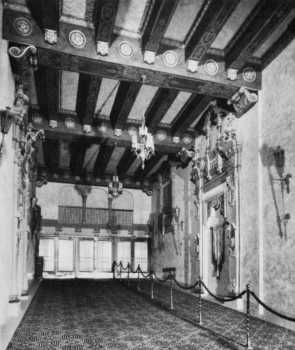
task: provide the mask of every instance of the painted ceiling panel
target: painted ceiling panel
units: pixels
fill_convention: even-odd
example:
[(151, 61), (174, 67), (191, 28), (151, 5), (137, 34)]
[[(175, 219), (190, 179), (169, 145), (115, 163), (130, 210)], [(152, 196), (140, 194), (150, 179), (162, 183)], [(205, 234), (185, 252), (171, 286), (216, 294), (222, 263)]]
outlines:
[[(108, 97), (111, 92), (114, 88), (118, 82), (118, 81), (112, 79), (104, 78), (103, 77), (101, 84), (95, 110), (96, 114)], [(115, 99), (118, 87), (118, 85), (115, 90), (113, 92), (111, 96), (100, 112), (99, 115), (109, 116)]]
[(118, 163), (123, 155), (125, 148), (123, 147), (116, 147), (113, 152), (110, 160), (108, 164), (105, 172), (108, 174), (110, 174), (115, 173)]
[(98, 154), (100, 149), (100, 145), (98, 144), (92, 144), (86, 151), (85, 153), (83, 165), (83, 169), (85, 169), (87, 173), (89, 173), (93, 172), (93, 170)]
[(79, 74), (75, 72), (63, 71), (62, 70), (61, 81), (61, 109), (66, 110), (72, 111), (76, 111), (76, 104), (77, 94), (78, 88)]
[(161, 122), (164, 123), (170, 124), (176, 116), (183, 106), (191, 96), (191, 93), (185, 92), (180, 92), (162, 119)]
[(295, 16), (295, 10), (294, 10), (290, 12), (290, 13), (284, 21), (279, 25), (271, 36), (254, 52), (253, 56), (255, 56), (261, 58), (266, 52), (279, 38), (286, 29), (289, 24)]
[(119, 2), (117, 14), (115, 21), (115, 26), (117, 30), (123, 30), (125, 35), (129, 33), (133, 36), (137, 34), (138, 36), (142, 29), (143, 24), (145, 15), (151, 1), (149, 0), (120, 0)]
[(244, 22), (250, 13), (254, 8), (259, 1), (260, 0), (241, 0), (240, 2), (227, 21), (222, 29), (217, 36), (212, 45), (212, 49), (213, 48), (224, 50), (228, 44), (237, 32)]
[(185, 39), (201, 7), (205, 0), (180, 0), (177, 6), (176, 10), (166, 31), (163, 38), (167, 38), (179, 41), (184, 42)]
[(86, 0), (74, 0), (76, 1), (70, 0), (63, 0), (62, 4), (62, 13), (65, 15), (69, 16), (83, 19), (85, 18), (86, 10)]
[(135, 101), (128, 117), (128, 119), (132, 119), (141, 120), (146, 110), (155, 94), (158, 89), (158, 87), (147, 85), (143, 85), (140, 90)]

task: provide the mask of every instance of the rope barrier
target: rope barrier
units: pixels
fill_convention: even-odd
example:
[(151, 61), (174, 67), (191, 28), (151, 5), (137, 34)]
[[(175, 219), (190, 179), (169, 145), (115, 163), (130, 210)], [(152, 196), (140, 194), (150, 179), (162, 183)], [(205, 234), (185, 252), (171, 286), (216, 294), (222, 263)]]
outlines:
[(200, 282), (198, 279), (194, 284), (188, 286), (184, 285), (178, 281), (177, 281), (175, 277), (173, 277), (173, 279), (176, 285), (180, 288), (185, 290), (189, 290), (194, 288), (198, 286)]
[(233, 301), (241, 298), (246, 292), (246, 290), (242, 291), (241, 293), (236, 296), (232, 297), (227, 297), (225, 298), (219, 297), (212, 293), (201, 279), (200, 282), (201, 284), (208, 293), (211, 296), (220, 302), (224, 303), (227, 302)]
[(276, 315), (277, 316), (289, 321), (294, 322), (295, 322), (295, 318), (294, 317), (290, 317), (282, 314), (268, 306), (259, 299), (256, 294), (252, 291), (250, 291), (250, 293), (259, 304), (263, 306), (266, 310)]

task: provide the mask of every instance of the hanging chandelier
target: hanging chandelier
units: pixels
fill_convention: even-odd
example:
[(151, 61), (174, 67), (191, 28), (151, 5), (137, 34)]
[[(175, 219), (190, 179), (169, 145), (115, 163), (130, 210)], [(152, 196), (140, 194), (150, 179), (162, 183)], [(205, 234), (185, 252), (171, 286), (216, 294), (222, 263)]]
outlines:
[(131, 135), (132, 141), (132, 149), (137, 157), (141, 162), (142, 169), (144, 169), (145, 165), (145, 161), (149, 160), (155, 153), (155, 149), (153, 135), (149, 133), (147, 128), (145, 124), (145, 117), (143, 117), (141, 126), (139, 128), (137, 133), (136, 129)]
[(109, 183), (108, 188), (108, 193), (110, 197), (114, 199), (115, 198), (119, 197), (119, 195), (121, 195), (123, 191), (123, 186), (122, 182), (119, 181), (119, 178), (116, 172), (113, 176), (112, 181)]

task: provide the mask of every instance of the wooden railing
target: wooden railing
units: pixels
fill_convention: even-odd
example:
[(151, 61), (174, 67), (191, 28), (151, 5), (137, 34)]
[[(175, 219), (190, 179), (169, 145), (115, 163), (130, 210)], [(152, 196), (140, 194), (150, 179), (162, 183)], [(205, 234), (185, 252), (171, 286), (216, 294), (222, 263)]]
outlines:
[(133, 210), (125, 210), (101, 208), (86, 208), (71, 206), (59, 206), (58, 215), (58, 222), (61, 224), (68, 224), (72, 225), (75, 224), (84, 225), (82, 224), (91, 225), (108, 225), (106, 224), (129, 226), (133, 225)]

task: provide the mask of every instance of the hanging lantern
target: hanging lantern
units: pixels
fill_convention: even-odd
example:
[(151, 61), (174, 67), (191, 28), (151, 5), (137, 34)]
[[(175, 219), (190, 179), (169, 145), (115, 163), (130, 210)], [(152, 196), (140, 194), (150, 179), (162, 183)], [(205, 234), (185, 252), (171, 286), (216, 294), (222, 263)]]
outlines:
[(123, 186), (122, 182), (119, 181), (119, 178), (116, 173), (115, 176), (114, 174), (111, 182), (110, 182), (108, 186), (108, 190), (109, 196), (113, 197), (111, 198), (116, 198), (120, 195), (122, 194), (123, 190)]

